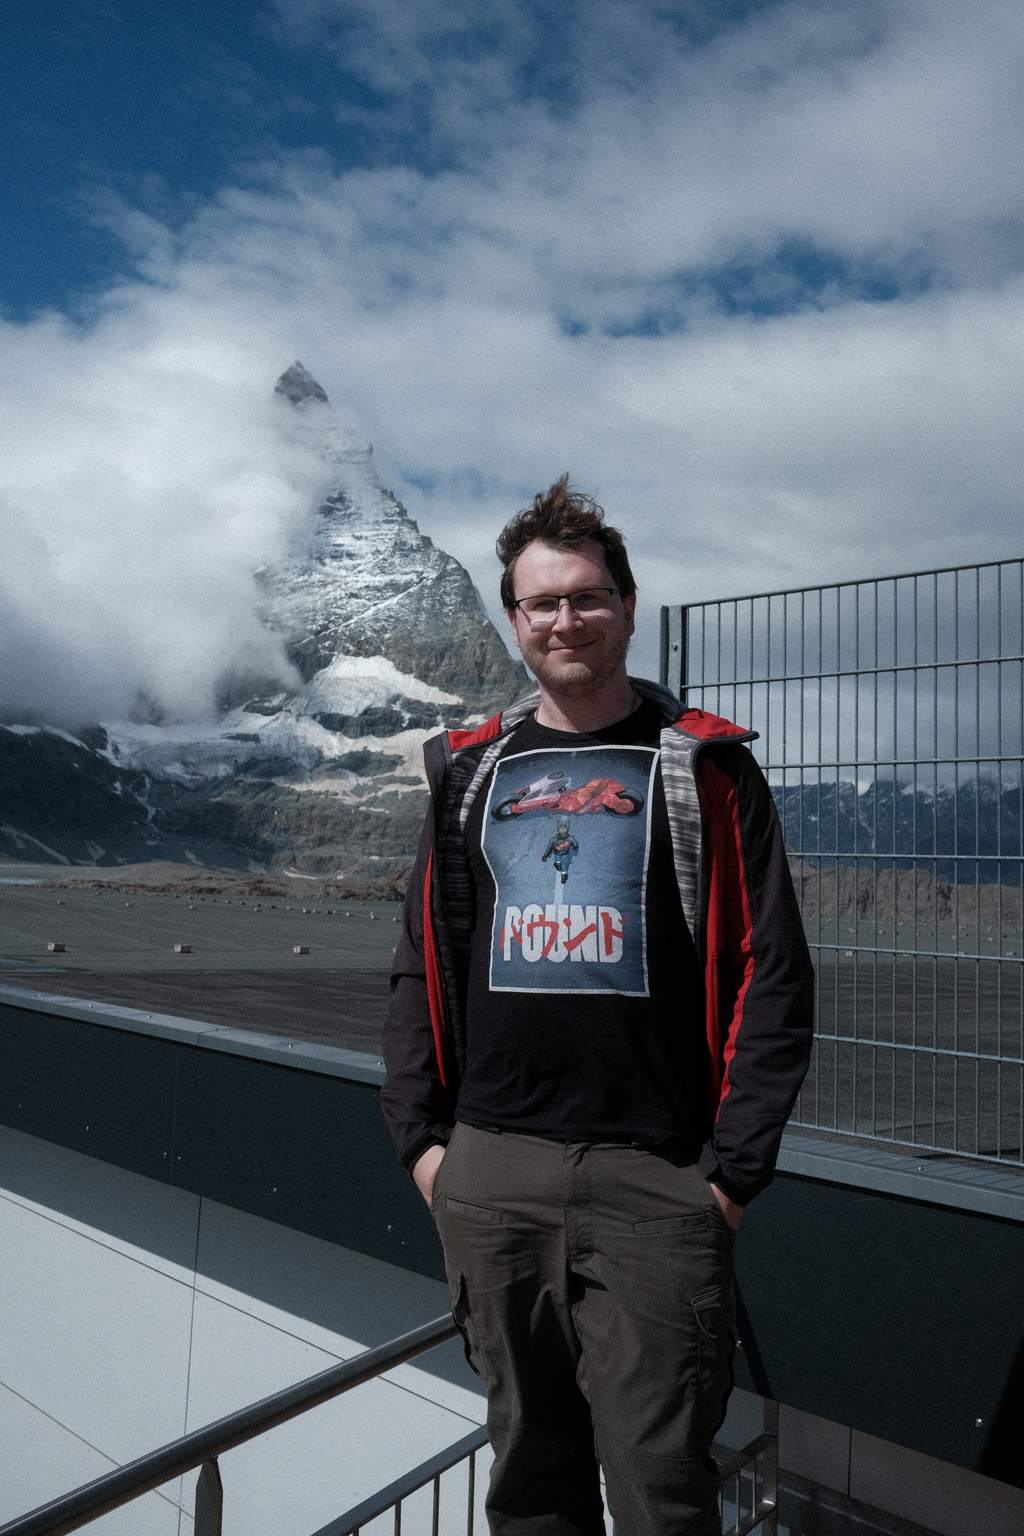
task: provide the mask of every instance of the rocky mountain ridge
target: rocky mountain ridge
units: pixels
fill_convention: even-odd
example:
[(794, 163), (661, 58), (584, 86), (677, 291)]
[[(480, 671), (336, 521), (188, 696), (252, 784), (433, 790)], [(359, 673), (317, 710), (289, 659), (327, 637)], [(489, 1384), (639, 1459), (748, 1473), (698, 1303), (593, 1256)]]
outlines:
[(468, 573), (455, 558), (439, 549), (419, 529), (393, 494), (382, 486), (372, 465), (372, 448), (330, 411), (325, 392), (298, 362), (278, 382), (276, 392), (293, 402), (297, 427), (313, 449), (331, 465), (336, 484), (322, 502), (310, 529), (281, 567), (258, 573), (267, 597), (268, 623), (287, 636), (288, 654), (307, 683), (326, 670), (337, 657), (387, 658), (402, 672), (461, 701), (469, 713), (493, 711), (518, 697), (527, 679), (522, 665), (513, 659), (485, 615)]
[(32, 725), (0, 727), (0, 857), (102, 865), (167, 858), (238, 868), (296, 868), (319, 874), (387, 874), (411, 863), (426, 800), (421, 751), (428, 734), (484, 719), (528, 690), (530, 681), (489, 622), (466, 570), (425, 536), (375, 474), (371, 447), (331, 407), (325, 391), (300, 362), (280, 377), (275, 389), (291, 431), (329, 466), (331, 488), (279, 566), (255, 572), (263, 620), (281, 638), (301, 680), (236, 677), (225, 681), (219, 708), (204, 719), (173, 724), (112, 720), (74, 734)]

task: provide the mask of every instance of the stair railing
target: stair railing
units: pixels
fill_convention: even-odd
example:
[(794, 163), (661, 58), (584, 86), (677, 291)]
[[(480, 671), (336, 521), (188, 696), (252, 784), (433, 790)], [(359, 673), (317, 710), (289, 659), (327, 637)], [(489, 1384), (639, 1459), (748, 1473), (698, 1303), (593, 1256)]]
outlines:
[[(0, 1527), (0, 1536), (64, 1536), (198, 1466), (202, 1469), (196, 1486), (194, 1536), (221, 1536), (223, 1499), (218, 1456), (456, 1337), (457, 1329), (449, 1315), (299, 1382), (147, 1454)], [(487, 1442), (486, 1429), (480, 1427), (316, 1532), (314, 1536), (358, 1536), (361, 1528), (388, 1511), (394, 1511), (394, 1536), (401, 1536), (403, 1500), (433, 1482), (432, 1536), (439, 1536), (440, 1486), (442, 1474), (468, 1458), (467, 1536), (474, 1536), (475, 1455)], [(723, 1498), (730, 1489), (736, 1518), (724, 1536), (745, 1536), (760, 1524), (765, 1536), (773, 1536), (776, 1528), (778, 1404), (765, 1399), (764, 1432), (719, 1466)]]
[(457, 1330), (450, 1314), (297, 1383), (145, 1455), (0, 1527), (0, 1536), (62, 1536), (199, 1466), (203, 1468), (197, 1487), (195, 1536), (219, 1536), (222, 1499), (217, 1459), (221, 1454), (370, 1380), (455, 1337)]

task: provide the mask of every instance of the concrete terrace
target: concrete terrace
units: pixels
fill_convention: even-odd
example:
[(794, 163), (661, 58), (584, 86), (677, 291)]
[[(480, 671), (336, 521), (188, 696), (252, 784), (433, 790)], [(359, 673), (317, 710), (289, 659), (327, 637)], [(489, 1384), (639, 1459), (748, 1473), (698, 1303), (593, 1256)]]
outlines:
[[(215, 895), (160, 887), (187, 879), (179, 865), (149, 872), (150, 884), (142, 884), (139, 870), (55, 868), (51, 865), (1, 865), (0, 870), (0, 982), (75, 997), (288, 1036), (378, 1055), (389, 990), (388, 977), (399, 930), (400, 906), (394, 901), (355, 901), (331, 895), (324, 882), (295, 878), (283, 896), (242, 893), (248, 882), (243, 876), (204, 882), (225, 888)], [(95, 889), (97, 882), (120, 882), (122, 889)], [(63, 945), (63, 951), (50, 952), (50, 943)], [(193, 882), (205, 872), (191, 871)], [(175, 953), (179, 943), (190, 952)]]

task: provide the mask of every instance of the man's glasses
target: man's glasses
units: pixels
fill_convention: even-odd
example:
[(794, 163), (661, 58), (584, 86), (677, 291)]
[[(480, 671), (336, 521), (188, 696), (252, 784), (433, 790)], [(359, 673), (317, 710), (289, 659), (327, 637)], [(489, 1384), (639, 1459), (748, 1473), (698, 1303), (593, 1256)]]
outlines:
[(568, 602), (574, 613), (583, 617), (604, 616), (612, 612), (612, 598), (618, 594), (618, 589), (605, 587), (592, 587), (568, 594), (556, 595), (535, 595), (516, 600), (512, 606), (524, 615), (534, 629), (543, 629), (554, 624), (563, 602)]

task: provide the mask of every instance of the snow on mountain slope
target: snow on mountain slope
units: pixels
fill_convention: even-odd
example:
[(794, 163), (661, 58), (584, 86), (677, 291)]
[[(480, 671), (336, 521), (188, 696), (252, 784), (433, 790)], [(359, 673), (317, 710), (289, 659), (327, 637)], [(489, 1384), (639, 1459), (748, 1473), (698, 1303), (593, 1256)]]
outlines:
[(8, 794), (0, 810), (0, 858), (35, 840), (55, 859), (104, 863), (172, 857), (256, 867), (285, 866), (324, 873), (366, 865), (385, 870), (411, 864), (426, 799), (421, 746), (433, 731), (477, 722), (529, 690), (529, 679), (487, 619), (468, 575), (456, 559), (435, 547), (376, 476), (370, 446), (331, 408), (322, 387), (298, 362), (280, 378), (275, 389), (290, 430), (330, 466), (332, 488), (281, 565), (256, 572), (265, 624), (280, 634), (301, 679), (225, 679), (220, 708), (202, 719), (172, 723), (108, 722), (85, 731), (85, 740), (15, 724), (0, 734), (0, 767)]
[[(338, 762), (358, 740), (362, 749), (410, 756), (407, 734), (460, 725), (511, 702), (529, 687), (524, 667), (512, 658), (485, 615), (467, 573), (455, 559), (435, 547), (376, 476), (370, 447), (329, 405), (325, 391), (299, 362), (279, 378), (276, 388), (283, 409), (292, 411), (289, 428), (331, 466), (333, 486), (282, 565), (256, 573), (264, 595), (264, 622), (285, 637), (288, 651), (305, 682), (299, 690), (268, 680), (255, 692), (239, 680), (224, 689), (231, 707), (210, 719), (173, 725), (106, 722), (111, 760), (183, 784), (279, 765), (281, 777), (303, 784), (316, 767)], [(419, 765), (408, 767), (423, 782)]]
[(106, 722), (107, 743), (104, 754), (112, 764), (185, 785), (229, 778), (239, 773), (272, 778), (301, 787), (311, 783), (313, 771), (322, 765), (330, 774), (352, 750), (398, 755), (419, 784), (425, 787), (421, 760), (422, 742), (448, 720), (465, 716), (457, 698), (401, 672), (387, 658), (338, 656), (298, 693), (259, 700), (204, 721), (170, 725), (123, 722)]
[(376, 476), (370, 447), (330, 409), (324, 391), (298, 362), (278, 380), (277, 394), (292, 403), (294, 432), (331, 465), (336, 485), (321, 504), (315, 520), (280, 568), (258, 573), (267, 596), (267, 622), (287, 636), (289, 653), (307, 681), (339, 656), (386, 657), (401, 671), (461, 699), (470, 712), (492, 711), (513, 701), (528, 686), (524, 667), (513, 659), (485, 615), (468, 574), (455, 558), (436, 548)]

